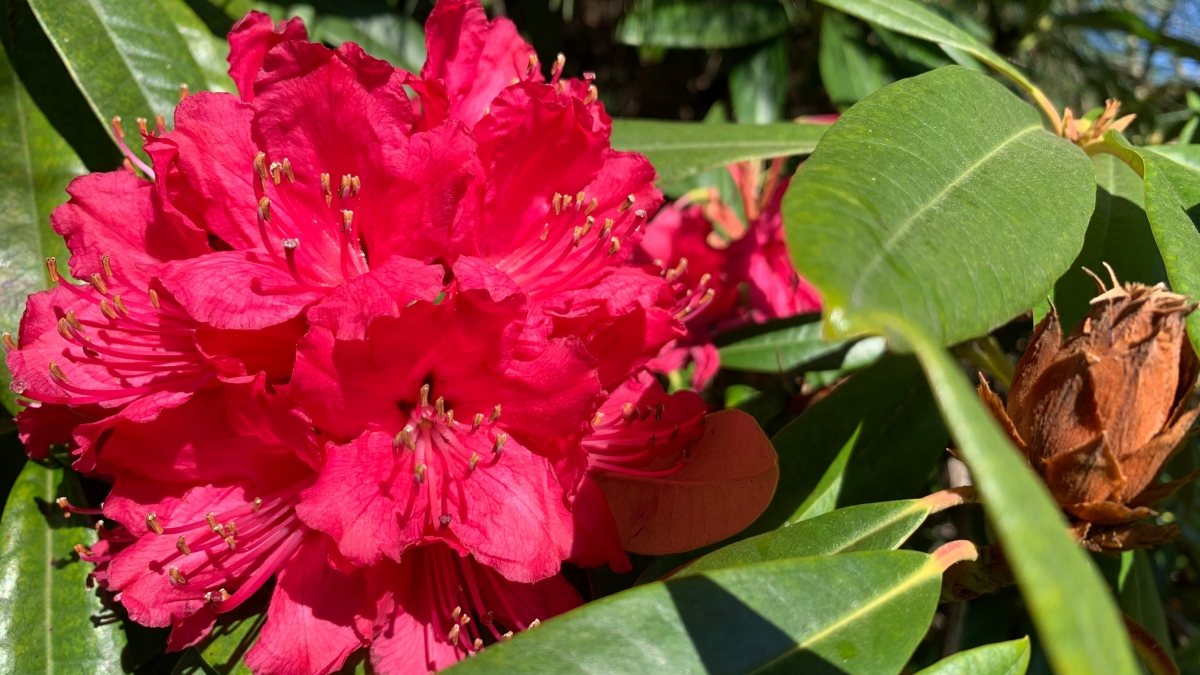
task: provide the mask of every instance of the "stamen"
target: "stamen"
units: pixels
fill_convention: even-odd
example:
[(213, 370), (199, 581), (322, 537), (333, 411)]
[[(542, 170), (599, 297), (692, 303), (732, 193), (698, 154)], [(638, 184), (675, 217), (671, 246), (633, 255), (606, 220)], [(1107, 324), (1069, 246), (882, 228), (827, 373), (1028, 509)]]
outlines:
[(107, 299), (102, 299), (100, 305), (101, 310), (104, 315), (110, 319), (115, 320), (119, 318), (119, 316), (110, 304)]
[(440, 396), (435, 400), (435, 408), (439, 419), (445, 416), (445, 405), (444, 398)]
[(279, 185), (282, 180), (282, 164), (278, 162), (271, 162), (269, 169), (272, 180), (275, 185)]
[(65, 317), (68, 323), (78, 331), (83, 332), (84, 330), (82, 324), (80, 323), (73, 310), (67, 310)]
[(325, 199), (327, 206), (330, 206), (332, 201), (332, 194), (330, 173), (320, 173), (320, 180)]
[(350, 196), (351, 184), (351, 176), (347, 174), (342, 176), (339, 191), (339, 198), (346, 199)]
[(617, 253), (620, 249), (620, 243), (617, 237), (612, 237), (610, 241), (610, 245), (607, 252), (608, 255), (611, 256)]
[(445, 419), (446, 417), (445, 424), (449, 427), (453, 426), (454, 416), (454, 411), (455, 410), (451, 409), (446, 411)]
[(187, 585), (188, 581), (178, 567), (170, 566), (168, 572), (170, 577), (177, 585)]
[(660, 422), (662, 421), (662, 417), (665, 407), (663, 403), (660, 401), (654, 409), (656, 421)]
[(429, 405), (430, 384), (423, 384), (419, 391), (419, 406), (423, 408)]
[(359, 176), (355, 175), (351, 175), (351, 197), (357, 197), (361, 188), (361, 182)]
[(49, 257), (45, 259), (46, 265), (50, 280), (53, 283), (60, 283), (61, 277), (58, 271), (55, 257)]
[(265, 153), (260, 151), (256, 155), (254, 159), (254, 165), (262, 183), (262, 186), (265, 191), (268, 178), (268, 171), (266, 162)]
[(165, 119), (163, 114), (160, 113), (155, 116), (156, 128), (156, 132), (161, 135), (166, 132)]
[(153, 289), (149, 289), (148, 294), (150, 298), (152, 306), (156, 309), (161, 309), (161, 304), (157, 292)]
[(2, 336), (3, 342), (6, 349), (10, 351), (14, 351), (18, 350), (18, 346), (16, 342), (8, 332), (4, 332)]
[(252, 503), (252, 511), (257, 512), (261, 507), (263, 502), (261, 498), (256, 497)]
[(177, 540), (177, 548), (182, 554), (186, 556), (191, 555), (191, 551), (187, 543), (185, 535), (181, 535)]
[(415, 479), (417, 483), (424, 483), (425, 481), (426, 466), (423, 464), (418, 464), (414, 466)]
[(488, 422), (493, 424), (500, 418), (501, 414), (501, 405), (497, 404), (494, 408), (492, 413), (488, 419)]
[(128, 309), (124, 303), (120, 295), (113, 295), (113, 303), (119, 311), (127, 315), (131, 314)]
[(52, 376), (64, 383), (69, 382), (69, 380), (58, 365), (53, 360), (49, 364), (49, 370)]
[(345, 232), (350, 230), (352, 225), (354, 213), (350, 210), (342, 210), (342, 231)]
[(497, 455), (502, 454), (504, 446), (507, 440), (507, 435), (504, 433), (499, 433), (495, 441), (493, 448), (493, 453)]
[(105, 276), (109, 277), (113, 277), (113, 272), (111, 266), (111, 257), (108, 255), (103, 255), (101, 259), (102, 267)]
[(618, 212), (623, 213), (633, 206), (635, 202), (635, 196), (631, 193), (622, 204), (618, 206)]
[(57, 324), (58, 331), (63, 338), (69, 341), (73, 340), (73, 336), (70, 331), (66, 319), (60, 319)]
[(185, 82), (180, 85), (180, 97), (179, 99), (181, 103), (189, 94), (189, 87)]
[(81, 557), (86, 558), (93, 556), (93, 552), (87, 547), (83, 544), (76, 544), (74, 547), (75, 552)]
[(139, 131), (143, 135), (148, 135), (147, 120), (144, 118), (138, 117), (136, 121)]
[(93, 273), (90, 277), (90, 281), (94, 288), (102, 295), (107, 295), (107, 286), (99, 273)]
[(468, 462), (468, 467), (469, 471), (474, 471), (481, 460), (481, 458), (476, 452), (472, 452)]
[(552, 204), (556, 215), (561, 215), (562, 207), (562, 194), (556, 192), (552, 199)]
[(160, 535), (164, 533), (164, 530), (157, 517), (154, 512), (149, 512), (146, 517), (146, 524), (148, 528), (156, 534)]
[[(477, 431), (480, 427), (483, 421), (484, 417), (482, 413), (477, 413), (474, 418), (472, 425), (472, 432)], [(4, 336), (8, 337), (7, 332)], [(15, 347), (12, 348), (15, 349)]]
[(588, 105), (596, 101), (598, 97), (598, 91), (597, 87), (593, 85), (588, 88), (587, 94), (583, 100), (584, 105)]
[(258, 202), (258, 216), (267, 222), (271, 222), (270, 205), (270, 199), (264, 195)]
[(282, 167), (285, 174), (288, 178), (290, 183), (294, 183), (295, 179), (291, 164), (289, 158), (284, 158), (282, 162)]
[(551, 69), (551, 75), (552, 79), (559, 78), (565, 65), (565, 55), (559, 52)]
[(534, 71), (539, 65), (539, 60), (536, 54), (531, 54), (529, 57), (525, 73), (527, 78), (531, 77)]
[(452, 521), (452, 517), (448, 514), (444, 514), (439, 517), (439, 524), (443, 527), (447, 527)]
[(581, 212), (586, 197), (585, 192), (581, 191), (577, 193), (575, 199), (576, 209), (576, 213)]

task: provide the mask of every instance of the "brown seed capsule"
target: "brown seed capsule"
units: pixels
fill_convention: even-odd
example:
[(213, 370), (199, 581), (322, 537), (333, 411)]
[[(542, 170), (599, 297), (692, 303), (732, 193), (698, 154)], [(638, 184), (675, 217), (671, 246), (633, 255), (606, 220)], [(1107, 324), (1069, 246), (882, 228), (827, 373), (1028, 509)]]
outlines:
[(1165, 463), (1181, 446), (1200, 409), (1188, 409), (1188, 400), (1200, 366), (1185, 333), (1185, 318), (1196, 306), (1160, 285), (1153, 288), (1134, 283), (1120, 285), (1113, 274), (1112, 289), (1097, 280), (1102, 293), (1092, 301), (1090, 313), (1065, 341), (1054, 309), (1038, 326), (1029, 346), (1017, 366), (1006, 407), (983, 381), (978, 393), (1050, 489), (1051, 493), (1075, 522), (1075, 531), (1085, 545), (1095, 549), (1125, 549), (1170, 537), (1173, 533), (1145, 531), (1149, 528), (1168, 529), (1134, 522), (1155, 514), (1149, 507), (1195, 476), (1168, 483), (1156, 481)]

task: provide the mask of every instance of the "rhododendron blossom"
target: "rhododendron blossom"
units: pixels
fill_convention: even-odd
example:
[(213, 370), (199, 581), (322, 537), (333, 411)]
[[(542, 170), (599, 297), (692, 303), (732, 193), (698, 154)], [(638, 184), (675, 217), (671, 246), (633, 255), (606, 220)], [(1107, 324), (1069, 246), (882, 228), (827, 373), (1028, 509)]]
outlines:
[(656, 372), (669, 373), (693, 363), (692, 387), (702, 390), (720, 368), (719, 356), (711, 341), (717, 333), (748, 323), (757, 323), (821, 309), (821, 302), (815, 288), (796, 272), (786, 248), (781, 207), (788, 180), (780, 177), (783, 159), (775, 159), (764, 177), (756, 162), (740, 162), (727, 167), (741, 193), (745, 222), (720, 197), (715, 188), (697, 190), (702, 196), (690, 193), (658, 212), (634, 260), (650, 262), (667, 270), (666, 277), (676, 283), (691, 284), (705, 292), (691, 304), (703, 310), (686, 314), (688, 335), (671, 343), (650, 365)]
[(199, 93), (180, 102), (173, 129), (142, 130), (149, 165), (126, 148), (132, 169), (80, 178), (51, 220), (72, 251), (70, 282), (48, 261), (56, 287), (30, 298), (17, 342), (6, 336), (15, 390), (28, 405), (17, 419), (31, 455), (45, 456), (51, 444), (68, 444), (78, 469), (112, 481), (99, 543), (78, 551), (137, 623), (171, 628), (170, 648), (183, 649), (207, 637), (219, 615), (240, 606), (275, 577), (264, 629), (245, 661), (259, 675), (325, 675), (365, 646), (377, 673), (432, 672), (582, 602), (560, 572), (563, 562), (628, 571), (619, 524), (595, 475), (610, 473), (652, 481), (684, 473), (696, 448), (708, 409), (694, 392), (669, 395), (645, 368), (667, 344), (686, 337), (684, 319), (706, 302), (705, 285), (633, 260), (649, 219), (663, 201), (646, 158), (609, 148), (610, 121), (590, 79), (564, 79), (561, 57), (546, 80), (534, 53), (507, 20), (489, 21), (475, 0), (442, 0), (427, 23), (429, 61), (419, 75), (398, 70), (348, 43), (334, 51), (309, 42), (299, 20), (279, 24), (252, 12), (231, 33), (230, 71), (240, 95)]

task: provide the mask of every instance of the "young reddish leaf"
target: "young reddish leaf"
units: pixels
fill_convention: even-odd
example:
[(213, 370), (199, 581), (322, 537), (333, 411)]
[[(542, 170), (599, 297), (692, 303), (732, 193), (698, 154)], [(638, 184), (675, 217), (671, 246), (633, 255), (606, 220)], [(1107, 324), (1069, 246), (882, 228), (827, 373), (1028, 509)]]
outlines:
[(705, 434), (689, 449), (690, 458), (680, 471), (664, 477), (643, 477), (613, 473), (598, 474), (596, 479), (612, 507), (624, 547), (633, 553), (657, 555), (691, 550), (726, 538), (745, 528), (763, 512), (773, 496), (779, 474), (777, 458), (773, 447), (752, 416), (737, 410), (726, 410), (707, 416)]

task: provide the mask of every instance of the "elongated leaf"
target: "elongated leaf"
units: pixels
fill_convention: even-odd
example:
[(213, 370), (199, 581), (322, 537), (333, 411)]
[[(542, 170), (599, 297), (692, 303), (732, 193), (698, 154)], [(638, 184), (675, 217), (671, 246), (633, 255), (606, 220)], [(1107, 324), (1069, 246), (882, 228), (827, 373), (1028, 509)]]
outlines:
[(749, 56), (736, 64), (730, 71), (729, 80), (730, 95), (735, 118), (740, 124), (762, 124), (778, 122), (783, 116), (787, 97), (788, 81), (788, 61), (787, 40), (779, 38), (756, 50)]
[(1121, 10), (1095, 10), (1066, 15), (1060, 15), (1053, 17), (1055, 24), (1059, 25), (1110, 31), (1120, 31), (1140, 38), (1182, 57), (1200, 60), (1200, 44), (1169, 35), (1160, 30), (1156, 30), (1134, 12)]
[(1028, 78), (1004, 58), (974, 36), (939, 15), (915, 0), (819, 0), (822, 4), (868, 22), (902, 34), (937, 43), (951, 49), (946, 51), (953, 57), (953, 49), (960, 50), (977, 58), (1008, 77), (1036, 98), (1044, 96)]
[(786, 9), (776, 0), (657, 0), (626, 14), (617, 29), (617, 39), (627, 44), (675, 48), (725, 48), (764, 42), (784, 32), (789, 24)]
[[(822, 337), (818, 314), (800, 316), (754, 327), (753, 335), (740, 340), (731, 334), (722, 335), (720, 340), (734, 339), (726, 344), (718, 343), (722, 367), (752, 372), (775, 373), (786, 372), (804, 366), (813, 369), (841, 369), (865, 366), (882, 353), (883, 341), (878, 338), (870, 338), (854, 344), (841, 340), (828, 340)], [(771, 331), (771, 326), (779, 326)]]
[(7, 501), (0, 527), (0, 619), (0, 673), (18, 675), (37, 673), (70, 675), (122, 673), (121, 655), (126, 639), (117, 617), (84, 582), (92, 566), (79, 560), (72, 547), (79, 543), (89, 544), (96, 538), (89, 519), (75, 514), (67, 520), (54, 500), (65, 496), (74, 504), (85, 503), (76, 474), (68, 470), (46, 467), (30, 460), (21, 473)]
[(671, 576), (689, 575), (734, 566), (787, 558), (829, 555), (847, 552), (896, 549), (921, 525), (932, 509), (931, 505), (921, 500), (903, 500), (847, 507), (737, 542), (699, 558)]
[(250, 670), (244, 665), (243, 658), (255, 642), (266, 620), (266, 605), (274, 586), (269, 583), (252, 598), (232, 612), (221, 615), (212, 632), (197, 648), (207, 664), (220, 675), (251, 675)]
[(370, 55), (387, 61), (393, 65), (414, 72), (419, 72), (426, 58), (425, 35), (420, 25), (408, 17), (391, 13), (353, 19), (329, 15), (319, 15), (311, 30), (313, 39), (338, 46), (347, 41), (357, 43)]
[[(53, 129), (30, 99), (11, 68), (4, 54), (0, 51), (0, 177), (0, 209), (5, 215), (0, 222), (0, 314), (0, 331), (16, 335), (28, 295), (47, 287), (48, 280), (43, 258), (55, 256), (65, 261), (67, 254), (62, 238), (53, 232), (48, 223), (50, 212), (67, 198), (64, 188), (70, 180), (84, 172), (82, 165), (66, 143)], [(16, 412), (14, 390), (9, 386), (10, 376), (6, 368), (0, 368), (1, 399), (10, 412)]]
[(1092, 157), (1097, 179), (1096, 206), (1089, 224), (1083, 249), (1067, 271), (1055, 284), (1053, 296), (1062, 324), (1069, 330), (1087, 314), (1090, 299), (1097, 294), (1096, 283), (1081, 269), (1085, 267), (1107, 278), (1101, 263), (1108, 262), (1122, 281), (1138, 281), (1151, 285), (1166, 280), (1166, 272), (1144, 210), (1144, 190), (1141, 178), (1122, 161), (1110, 155), (1104, 154)]
[[(1106, 136), (1105, 149), (1123, 160), (1144, 178), (1146, 212), (1173, 291), (1200, 299), (1200, 233), (1197, 229), (1200, 214), (1200, 146), (1177, 146), (1173, 148), (1135, 148), (1113, 131)], [(1188, 317), (1188, 333), (1194, 348), (1200, 349), (1200, 315), (1194, 312)]]
[(980, 402), (962, 372), (939, 343), (915, 327), (898, 319), (892, 321), (893, 337), (908, 343), (920, 359), (959, 452), (970, 468), (991, 523), (1001, 542), (1054, 671), (1057, 675), (1135, 675), (1139, 671), (1115, 603), (1093, 563), (1068, 536), (1066, 519), (1043, 485)]
[(868, 47), (859, 26), (845, 15), (835, 11), (827, 11), (822, 18), (819, 49), (819, 67), (822, 83), (830, 99), (842, 111), (895, 80), (882, 56)]
[(896, 675), (928, 628), (936, 603), (944, 560), (914, 551), (875, 552), (775, 561), (710, 572), (642, 586), (603, 599), (549, 621), (506, 642), (490, 646), (476, 658), (464, 660), (448, 672), (458, 675), (474, 673), (544, 673), (558, 675), (593, 673), (616, 675), (669, 671), (681, 675), (711, 673), (787, 673), (865, 675)]
[(688, 460), (682, 469), (668, 475), (647, 477), (611, 472), (596, 474), (594, 479), (608, 499), (625, 549), (631, 552), (655, 555), (687, 551), (722, 540), (739, 532), (759, 517), (770, 502), (780, 474), (774, 449), (754, 418), (738, 410), (724, 410), (707, 416), (703, 436), (690, 447)]
[(1141, 550), (1122, 552), (1121, 557), (1121, 565), (1118, 581), (1118, 600), (1122, 611), (1150, 633), (1166, 653), (1167, 658), (1171, 657), (1171, 639), (1155, 576), (1154, 567), (1148, 552)]
[(926, 669), (919, 671), (916, 675), (1024, 675), (1029, 665), (1031, 651), (1029, 637), (1017, 640), (987, 645), (959, 653), (949, 657)]
[(614, 119), (612, 142), (614, 149), (637, 151), (647, 156), (655, 167), (661, 183), (671, 183), (732, 162), (790, 155), (801, 155), (811, 153), (829, 125), (813, 124), (781, 123), (762, 125), (711, 124), (650, 120)]
[(885, 87), (844, 114), (797, 173), (783, 203), (789, 246), (798, 270), (822, 292), (829, 334), (838, 337), (879, 331), (876, 314), (893, 313), (920, 327), (942, 344), (952, 344), (990, 331), (1037, 303), (1080, 251), (1094, 200), (1094, 172), (1085, 154), (1075, 146), (1043, 129), (1036, 111), (986, 76), (954, 65)]
[[(209, 81), (189, 50), (189, 43), (181, 37), (172, 18), (160, 3), (150, 0), (9, 0), (19, 14), (27, 11), (35, 21), (22, 23), (21, 31), (38, 30), (43, 33), (71, 81), (47, 82), (55, 87), (77, 87), (87, 108), (109, 136), (113, 134), (108, 122), (115, 116), (122, 117), (127, 130), (126, 142), (137, 151), (142, 142), (134, 125), (138, 117), (153, 121), (157, 114), (163, 114), (170, 126), (183, 83), (193, 91), (203, 89)], [(10, 54), (15, 54), (17, 69), (25, 82), (32, 82), (33, 71), (26, 68), (28, 61), (44, 56), (34, 45), (26, 54), (23, 41), (6, 37)], [(68, 139), (92, 169), (113, 169), (116, 153), (100, 154), (90, 145), (78, 146), (73, 134)], [(36, 90), (34, 96), (44, 110), (51, 109)], [(65, 134), (64, 126), (55, 126)]]
[(174, 23), (177, 31), (187, 44), (188, 49), (196, 63), (204, 73), (205, 81), (203, 88), (207, 90), (235, 93), (236, 87), (228, 74), (229, 64), (227, 60), (229, 46), (226, 40), (215, 35), (185, 0), (156, 0)]

